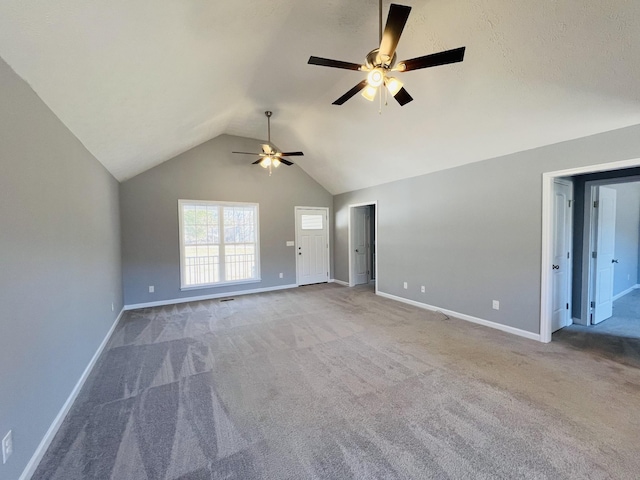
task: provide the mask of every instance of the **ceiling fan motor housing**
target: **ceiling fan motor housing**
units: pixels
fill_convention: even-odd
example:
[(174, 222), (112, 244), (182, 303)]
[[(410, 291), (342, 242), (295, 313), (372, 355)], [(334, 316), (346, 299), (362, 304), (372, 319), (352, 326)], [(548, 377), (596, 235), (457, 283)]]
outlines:
[(389, 61), (385, 61), (379, 53), (379, 49), (377, 48), (368, 53), (365, 60), (366, 67), (370, 70), (376, 68), (391, 69), (395, 64), (397, 58), (395, 51), (392, 57)]

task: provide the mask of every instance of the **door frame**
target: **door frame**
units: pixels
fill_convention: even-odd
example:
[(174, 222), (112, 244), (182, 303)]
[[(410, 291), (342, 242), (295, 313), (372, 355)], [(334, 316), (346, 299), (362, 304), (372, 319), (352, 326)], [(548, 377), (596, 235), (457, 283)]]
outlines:
[(349, 274), (349, 281), (348, 286), (351, 287), (355, 286), (355, 277), (352, 252), (354, 248), (353, 244), (352, 228), (351, 221), (353, 208), (367, 206), (374, 206), (374, 220), (375, 224), (374, 226), (376, 246), (375, 278), (374, 281), (375, 289), (375, 293), (378, 294), (378, 284), (379, 278), (378, 267), (380, 258), (378, 244), (379, 246), (378, 238), (378, 200), (363, 202), (348, 205), (348, 252)]
[(299, 278), (299, 261), (297, 253), (297, 247), (299, 243), (298, 234), (299, 227), (298, 214), (299, 210), (320, 210), (325, 212), (326, 225), (327, 231), (327, 256), (326, 260), (327, 282), (329, 282), (331, 278), (330, 262), (331, 254), (331, 234), (329, 216), (330, 211), (329, 207), (298, 206), (294, 206), (294, 222), (295, 226), (294, 239), (295, 270), (296, 280), (296, 285), (300, 287)]
[(553, 253), (553, 197), (554, 193), (553, 184), (554, 180), (559, 177), (569, 177), (582, 174), (611, 171), (640, 166), (640, 158), (599, 164), (542, 173), (542, 236), (541, 269), (540, 316), (540, 341), (546, 343), (551, 342), (552, 298), (552, 277), (549, 267)]
[(640, 181), (640, 176), (631, 176), (619, 178), (596, 180), (585, 182), (584, 228), (583, 233), (584, 243), (588, 248), (583, 248), (582, 269), (582, 288), (581, 297), (584, 301), (581, 304), (581, 318), (586, 320), (580, 324), (587, 325), (592, 325), (590, 314), (593, 313), (590, 305), (592, 301), (595, 301), (595, 275), (594, 271), (595, 263), (591, 254), (596, 246), (597, 229), (598, 225), (597, 221), (596, 210), (593, 206), (593, 202), (595, 201), (598, 187), (603, 186), (615, 185)]
[[(572, 296), (573, 288), (573, 259), (574, 255), (573, 248), (573, 242), (574, 238), (573, 233), (573, 228), (574, 220), (572, 214), (575, 208), (575, 199), (574, 184), (573, 180), (565, 178), (554, 178), (553, 184), (554, 183), (562, 184), (569, 187), (571, 203), (566, 228), (567, 226), (568, 236), (569, 237), (568, 246), (569, 256), (567, 264), (567, 272), (568, 276), (567, 289), (567, 295), (569, 306), (569, 325), (573, 323), (573, 317), (572, 313), (573, 309), (573, 300)], [(555, 219), (551, 219), (555, 224)], [(553, 257), (553, 250), (551, 254)], [(553, 236), (553, 231), (551, 233)]]

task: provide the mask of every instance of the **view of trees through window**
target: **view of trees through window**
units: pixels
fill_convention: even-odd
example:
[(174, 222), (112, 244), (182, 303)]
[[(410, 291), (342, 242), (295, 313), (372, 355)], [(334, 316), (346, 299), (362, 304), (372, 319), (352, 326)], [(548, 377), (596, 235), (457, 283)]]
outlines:
[(199, 202), (180, 200), (181, 215), (182, 259), (182, 287), (198, 286), (258, 279), (258, 204), (237, 204), (210, 202)]

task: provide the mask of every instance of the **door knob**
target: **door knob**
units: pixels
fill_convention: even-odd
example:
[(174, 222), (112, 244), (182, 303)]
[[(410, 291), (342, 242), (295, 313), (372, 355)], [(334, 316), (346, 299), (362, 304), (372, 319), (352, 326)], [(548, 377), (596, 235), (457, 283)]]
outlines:
[(302, 255), (301, 251), (300, 253), (299, 251), (299, 255)]
[(612, 263), (617, 263), (615, 264), (619, 263), (618, 259), (612, 259)]
[(354, 251), (357, 253), (359, 253), (359, 250), (357, 249)]
[(555, 269), (559, 269), (559, 265), (553, 265), (552, 268)]

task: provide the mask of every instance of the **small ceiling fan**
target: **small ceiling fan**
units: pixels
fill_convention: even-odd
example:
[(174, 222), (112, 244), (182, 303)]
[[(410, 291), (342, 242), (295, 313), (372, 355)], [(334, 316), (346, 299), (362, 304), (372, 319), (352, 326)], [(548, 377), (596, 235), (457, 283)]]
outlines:
[(265, 116), (267, 117), (268, 125), (268, 144), (262, 144), (262, 153), (242, 152), (231, 152), (237, 154), (258, 155), (260, 158), (251, 164), (259, 164), (264, 168), (268, 168), (270, 177), (272, 172), (272, 168), (277, 168), (281, 163), (289, 166), (294, 165), (294, 163), (282, 157), (295, 156), (304, 156), (303, 152), (299, 151), (295, 152), (281, 152), (274, 149), (271, 143), (270, 134), (270, 119), (272, 115), (272, 111), (265, 111)]
[(391, 4), (384, 32), (382, 28), (382, 0), (379, 0), (379, 28), (380, 46), (369, 53), (366, 57), (364, 65), (312, 56), (308, 59), (308, 64), (344, 69), (368, 72), (367, 79), (362, 81), (342, 96), (333, 102), (334, 105), (342, 105), (360, 91), (367, 100), (374, 101), (379, 86), (384, 85), (398, 103), (402, 106), (414, 100), (403, 87), (403, 83), (396, 78), (388, 75), (392, 72), (403, 72), (459, 62), (463, 61), (466, 46), (402, 61), (396, 64), (396, 49), (401, 35), (410, 13), (412, 7), (395, 4)]

